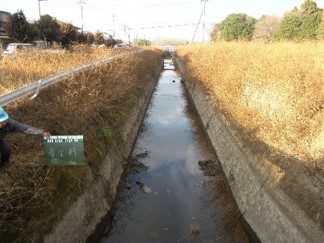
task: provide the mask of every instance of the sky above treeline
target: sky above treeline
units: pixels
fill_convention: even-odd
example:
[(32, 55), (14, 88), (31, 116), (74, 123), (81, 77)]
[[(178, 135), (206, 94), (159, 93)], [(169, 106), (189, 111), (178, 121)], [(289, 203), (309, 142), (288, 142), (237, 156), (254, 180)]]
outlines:
[[(258, 19), (263, 15), (273, 15), (281, 17), (288, 11), (295, 7), (299, 7), (305, 0), (248, 0), (244, 1), (240, 0), (138, 0), (136, 1), (130, 0), (41, 0), (1, 0), (0, 6), (0, 10), (12, 13), (22, 10), (29, 21), (34, 21), (39, 19), (39, 13), (43, 14), (47, 14), (61, 21), (70, 23), (87, 31), (95, 32), (98, 30), (108, 35), (112, 35), (118, 39), (136, 38), (153, 40), (160, 39), (179, 39), (189, 41), (194, 40), (198, 42), (209, 39), (209, 35), (214, 25), (224, 20), (229, 14), (236, 13), (244, 13), (250, 16)], [(319, 8), (324, 8), (324, 0), (317, 0), (316, 2)]]

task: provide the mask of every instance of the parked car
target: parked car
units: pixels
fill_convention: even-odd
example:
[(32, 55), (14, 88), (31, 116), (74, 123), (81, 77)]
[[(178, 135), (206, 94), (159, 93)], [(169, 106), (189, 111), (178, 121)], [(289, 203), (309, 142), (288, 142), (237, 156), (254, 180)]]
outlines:
[(33, 45), (29, 43), (12, 43), (8, 44), (7, 48), (3, 51), (2, 56), (12, 55), (13, 54), (18, 50), (25, 50), (33, 47)]
[(48, 47), (48, 42), (47, 41), (39, 40), (37, 41), (35, 41), (33, 42), (35, 47), (37, 48), (44, 49), (48, 48), (49, 46)]
[(114, 45), (115, 50), (116, 49), (121, 49), (119, 48), (124, 49), (128, 49), (131, 47), (127, 44), (118, 44)]

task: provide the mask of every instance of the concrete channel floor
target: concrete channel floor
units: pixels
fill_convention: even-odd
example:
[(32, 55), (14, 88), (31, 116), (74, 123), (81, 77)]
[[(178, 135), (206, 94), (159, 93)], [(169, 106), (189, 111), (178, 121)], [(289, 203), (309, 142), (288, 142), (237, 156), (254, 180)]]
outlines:
[(239, 216), (229, 193), (221, 167), (209, 142), (203, 131), (198, 118), (184, 91), (181, 79), (174, 70), (165, 70), (161, 76), (150, 103), (147, 114), (133, 152), (133, 158), (129, 163), (128, 174), (120, 185), (114, 212), (113, 224), (108, 226), (101, 238), (100, 242), (130, 242), (134, 243), (157, 242), (249, 242), (248, 238), (239, 220)]

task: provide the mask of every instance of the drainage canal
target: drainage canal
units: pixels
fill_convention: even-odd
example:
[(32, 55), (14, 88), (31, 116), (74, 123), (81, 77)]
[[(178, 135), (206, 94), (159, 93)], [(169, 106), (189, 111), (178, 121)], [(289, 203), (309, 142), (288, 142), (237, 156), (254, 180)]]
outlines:
[(153, 96), (144, 122), (133, 152), (133, 156), (129, 164), (128, 173), (120, 185), (112, 221), (101, 236), (99, 242), (119, 243), (124, 242), (140, 243), (155, 242), (248, 242), (248, 238), (241, 225), (233, 202), (228, 191), (220, 165), (199, 123), (197, 116), (186, 95), (180, 78), (174, 70), (165, 70), (161, 76)]

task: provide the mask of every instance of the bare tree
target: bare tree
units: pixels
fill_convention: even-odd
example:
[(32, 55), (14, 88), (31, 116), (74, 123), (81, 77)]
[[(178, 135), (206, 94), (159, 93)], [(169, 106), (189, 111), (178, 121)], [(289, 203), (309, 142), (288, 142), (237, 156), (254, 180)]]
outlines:
[(280, 18), (276, 16), (271, 16), (265, 15), (267, 16), (262, 16), (256, 23), (253, 35), (253, 40), (257, 40), (267, 42), (271, 42), (274, 38), (274, 36), (278, 27), (280, 22)]
[(217, 42), (215, 41), (220, 40), (220, 24), (215, 24), (213, 29), (211, 33), (210, 32), (210, 36), (212, 40), (212, 41)]

